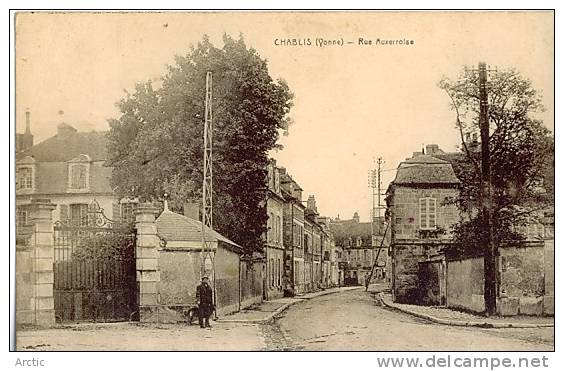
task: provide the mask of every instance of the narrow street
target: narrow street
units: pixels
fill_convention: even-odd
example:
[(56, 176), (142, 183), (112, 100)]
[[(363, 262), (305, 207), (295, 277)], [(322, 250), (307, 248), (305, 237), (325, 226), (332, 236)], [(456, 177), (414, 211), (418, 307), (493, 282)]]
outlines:
[(374, 297), (375, 293), (360, 289), (316, 298), (293, 305), (279, 317), (274, 324), (262, 326), (268, 350), (302, 350), (309, 351), (332, 350), (397, 351), (542, 351), (554, 350), (554, 328), (522, 329), (489, 329), (447, 326), (428, 322), (400, 312), (391, 311), (382, 307)]

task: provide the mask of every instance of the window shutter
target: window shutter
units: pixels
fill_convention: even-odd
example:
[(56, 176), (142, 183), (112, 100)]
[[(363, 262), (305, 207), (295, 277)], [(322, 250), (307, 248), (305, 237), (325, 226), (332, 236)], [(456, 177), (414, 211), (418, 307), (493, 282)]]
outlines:
[(434, 228), (436, 225), (436, 199), (434, 199), (430, 198), (429, 200), (428, 198), (428, 228)]
[(120, 206), (119, 202), (116, 202), (112, 204), (112, 220), (116, 221), (121, 220), (122, 216), (120, 210)]
[(61, 204), (60, 206), (59, 204), (60, 212), (60, 221), (67, 221), (69, 218), (69, 209), (68, 205)]
[(426, 198), (422, 198), (419, 200), (419, 204), (420, 228), (423, 228), (421, 229), (427, 228), (427, 200)]

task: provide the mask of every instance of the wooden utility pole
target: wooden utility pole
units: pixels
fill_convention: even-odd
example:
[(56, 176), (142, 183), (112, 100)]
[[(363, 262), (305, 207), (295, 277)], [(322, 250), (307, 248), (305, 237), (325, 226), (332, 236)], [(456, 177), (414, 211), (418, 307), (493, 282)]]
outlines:
[(490, 159), (490, 141), (488, 112), (487, 73), (487, 68), (485, 63), (481, 62), (478, 69), (479, 79), (479, 95), (480, 109), (479, 120), (481, 136), (481, 160), (482, 192), (481, 197), (484, 228), (487, 228), (486, 239), (484, 243), (484, 293), (485, 309), (488, 316), (496, 313), (497, 283), (497, 268), (496, 264), (497, 250), (493, 237), (492, 216), (492, 203)]

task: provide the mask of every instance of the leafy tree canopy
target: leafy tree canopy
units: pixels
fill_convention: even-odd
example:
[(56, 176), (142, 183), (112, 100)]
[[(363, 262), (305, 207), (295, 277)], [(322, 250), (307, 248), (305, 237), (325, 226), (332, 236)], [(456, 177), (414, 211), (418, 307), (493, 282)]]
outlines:
[(214, 228), (227, 237), (252, 251), (261, 249), (261, 236), (265, 229), (267, 216), (264, 207), (266, 192), (266, 171), (269, 151), (278, 147), (277, 141), (281, 132), (287, 130), (290, 122), (288, 114), (292, 105), (293, 96), (284, 80), (273, 81), (267, 68), (267, 62), (253, 49), (247, 47), (242, 37), (237, 39), (224, 35), (222, 49), (215, 47), (206, 36), (184, 56), (176, 56), (174, 65), (170, 65), (160, 87), (155, 87), (151, 81), (138, 84), (132, 94), (128, 93), (118, 104), (122, 114), (119, 119), (110, 121), (108, 165), (113, 167), (111, 183), (120, 197), (138, 197), (143, 201), (160, 199), (166, 191), (170, 196), (170, 206), (180, 212), (185, 201), (201, 201), (203, 165), (203, 143), (205, 80), (207, 71), (213, 72), (213, 166)]
[[(534, 89), (530, 81), (513, 69), (489, 73), (487, 86), (488, 96), (488, 113), (490, 125), (490, 144), (492, 195), (492, 222), (494, 233), (494, 243), (498, 244), (510, 240), (519, 240), (524, 237), (516, 232), (515, 227), (534, 221), (537, 212), (554, 203), (554, 138), (551, 132), (534, 116), (543, 109), (539, 92)], [(487, 227), (479, 210), (483, 198), (481, 192), (481, 163), (480, 146), (468, 142), (467, 134), (476, 134), (480, 139), (478, 72), (466, 68), (456, 80), (442, 79), (438, 86), (447, 93), (451, 100), (451, 108), (455, 111), (457, 118), (456, 126), (459, 131), (463, 145), (463, 155), (453, 161), (453, 166), (462, 184), (460, 195), (455, 201), (464, 214), (463, 221), (456, 225), (454, 231), (455, 241), (453, 249), (460, 254), (480, 253), (479, 248), (484, 240)]]

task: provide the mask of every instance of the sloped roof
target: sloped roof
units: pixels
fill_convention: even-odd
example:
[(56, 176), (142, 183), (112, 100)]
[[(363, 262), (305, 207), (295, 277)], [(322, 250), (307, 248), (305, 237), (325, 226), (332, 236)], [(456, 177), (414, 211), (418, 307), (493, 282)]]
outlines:
[[(202, 224), (201, 222), (169, 210), (165, 209), (156, 220), (157, 230), (159, 236), (169, 241), (202, 241)], [(241, 249), (241, 246), (223, 236), (214, 230), (210, 229), (206, 227), (206, 239), (211, 242), (216, 242), (220, 241)]]
[[(36, 194), (50, 194), (67, 193), (69, 172), (67, 163), (63, 162), (40, 162), (35, 164), (36, 174), (35, 178), (36, 182), (35, 191)], [(110, 180), (112, 172), (112, 168), (103, 166), (101, 162), (91, 163), (89, 174), (89, 189), (88, 193), (112, 193), (113, 191), (110, 185)]]
[(400, 163), (393, 184), (402, 184), (406, 185), (411, 184), (459, 184), (460, 182), (456, 176), (452, 165), (448, 162), (429, 155), (420, 155)]
[(99, 161), (106, 160), (107, 156), (107, 131), (101, 132), (94, 131), (90, 132), (76, 132), (69, 131), (64, 135), (58, 134), (35, 145), (22, 152), (17, 155), (18, 159), (28, 156), (32, 156), (37, 162), (63, 162), (68, 161), (82, 154), (88, 154), (93, 161)]

